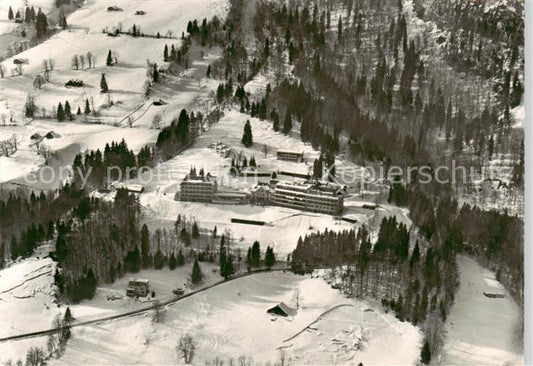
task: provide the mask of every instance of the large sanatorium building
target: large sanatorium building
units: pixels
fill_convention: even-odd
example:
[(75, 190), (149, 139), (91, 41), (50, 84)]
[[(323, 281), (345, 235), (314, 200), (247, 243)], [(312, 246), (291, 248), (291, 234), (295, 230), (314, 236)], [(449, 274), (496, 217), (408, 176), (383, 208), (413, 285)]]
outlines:
[(339, 187), (330, 185), (315, 183), (283, 182), (276, 179), (271, 179), (269, 184), (260, 184), (251, 189), (250, 193), (241, 199), (237, 200), (233, 197), (238, 193), (218, 193), (216, 179), (209, 174), (205, 175), (202, 170), (198, 175), (196, 169), (192, 168), (190, 172), (180, 184), (181, 191), (178, 198), (182, 201), (205, 202), (212, 202), (241, 203), (250, 202), (256, 204), (268, 204), (286, 207), (306, 211), (336, 215), (342, 212), (344, 201), (344, 195)]
[(180, 184), (180, 200), (184, 201), (203, 202), (212, 202), (216, 191), (217, 191), (217, 186), (216, 177), (210, 175), (210, 173), (204, 174), (202, 169), (199, 174), (196, 172), (196, 168), (191, 168), (190, 172)]
[(320, 186), (316, 184), (308, 183), (278, 182), (275, 186), (273, 195), (271, 195), (271, 202), (276, 205), (286, 207), (307, 211), (323, 213), (334, 215), (338, 214), (342, 211), (344, 198), (340, 189), (333, 189)]

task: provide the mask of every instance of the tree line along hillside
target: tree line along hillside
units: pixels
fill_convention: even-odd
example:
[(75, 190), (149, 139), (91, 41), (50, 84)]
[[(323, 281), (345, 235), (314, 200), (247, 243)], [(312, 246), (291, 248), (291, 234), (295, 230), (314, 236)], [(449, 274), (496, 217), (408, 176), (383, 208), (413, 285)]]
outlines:
[[(452, 68), (448, 76), (422, 56), (428, 51), (420, 37), (410, 36), (412, 32), (401, 1), (357, 1), (319, 3), (294, 3), (290, 5), (261, 2), (254, 18), (254, 46), (247, 45), (247, 54), (255, 56), (249, 64), (231, 58), (227, 59), (225, 71), (226, 85), (238, 80), (243, 68), (248, 73), (259, 65), (261, 71), (275, 76), (271, 86), (267, 85), (266, 94), (261, 100), (249, 101), (238, 81), (235, 93), (227, 95), (242, 106), (240, 110), (270, 121), (275, 131), (287, 116), (300, 122), (300, 137), (326, 152), (349, 151), (352, 158), (364, 164), (408, 165), (449, 166), (452, 158), (468, 168), (480, 169), (498, 153), (508, 153), (513, 156), (514, 168), (511, 184), (514, 191), (523, 192), (523, 152), (516, 140), (522, 138), (513, 131), (509, 109), (522, 98), (520, 83), (507, 82), (506, 93), (497, 93), (498, 99), (482, 102), (478, 99), (461, 97), (467, 86)], [(448, 224), (435, 220), (435, 212), (440, 210), (450, 217), (457, 217), (461, 208), (460, 204), (448, 205), (449, 197), (457, 197), (461, 186), (469, 184), (469, 177), (454, 184), (413, 184), (407, 187), (399, 184), (404, 193), (400, 196), (397, 189), (391, 191), (391, 202), (411, 207), (415, 211), (414, 220), (416, 225), (423, 228), (425, 245), (442, 246), (452, 236), (458, 244), (462, 240), (477, 248), (474, 253), (482, 261), (501, 273), (513, 274), (506, 282), (521, 303), (522, 294), (520, 276), (521, 272), (522, 220), (503, 211), (486, 213), (475, 207), (468, 208), (473, 220), (483, 225), (470, 229), (460, 239), (452, 233), (452, 218)], [(501, 245), (489, 249), (481, 234), (494, 220), (502, 223), (502, 232), (488, 234)], [(492, 89), (501, 81), (495, 78), (478, 86), (484, 95), (493, 96)], [(516, 64), (519, 80), (523, 79), (521, 47)], [(340, 134), (349, 136), (348, 144), (339, 144)], [(450, 89), (449, 84), (456, 76), (458, 81), (456, 89)], [(499, 255), (502, 260), (493, 260)]]

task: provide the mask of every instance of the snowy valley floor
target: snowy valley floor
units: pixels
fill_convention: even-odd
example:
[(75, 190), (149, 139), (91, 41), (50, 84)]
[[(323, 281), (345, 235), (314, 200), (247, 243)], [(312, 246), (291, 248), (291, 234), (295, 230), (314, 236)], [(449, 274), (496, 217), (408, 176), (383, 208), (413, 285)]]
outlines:
[[(444, 354), (440, 364), (445, 365), (518, 365), (523, 364), (523, 358), (522, 339), (520, 335), (523, 331), (523, 310), (515, 303), (510, 295), (496, 279), (494, 273), (482, 267), (470, 258), (459, 255), (458, 260), (460, 271), (460, 286), (446, 324), (447, 337), (445, 343)], [(504, 293), (506, 298), (487, 298), (482, 292)]]

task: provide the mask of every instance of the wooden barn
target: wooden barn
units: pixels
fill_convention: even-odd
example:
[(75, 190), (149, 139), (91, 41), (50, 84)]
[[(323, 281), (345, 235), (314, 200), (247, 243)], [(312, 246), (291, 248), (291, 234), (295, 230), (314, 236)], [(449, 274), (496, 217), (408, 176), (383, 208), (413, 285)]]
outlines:
[(295, 314), (295, 310), (291, 308), (283, 302), (280, 302), (280, 303), (267, 310), (267, 313), (272, 314), (278, 315), (286, 317), (287, 316)]

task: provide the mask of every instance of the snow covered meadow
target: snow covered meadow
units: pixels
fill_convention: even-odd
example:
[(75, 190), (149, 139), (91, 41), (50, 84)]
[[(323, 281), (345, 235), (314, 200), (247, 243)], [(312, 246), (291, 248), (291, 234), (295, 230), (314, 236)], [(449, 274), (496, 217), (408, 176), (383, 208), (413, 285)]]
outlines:
[[(74, 328), (66, 351), (60, 359), (49, 359), (49, 365), (158, 364), (178, 364), (175, 349), (180, 334), (191, 333), (198, 344), (194, 364), (203, 364), (216, 358), (227, 361), (243, 356), (258, 363), (276, 362), (282, 348), (295, 364), (314, 364), (349, 363), (380, 364), (392, 358), (402, 364), (415, 364), (419, 353), (421, 335), (418, 329), (407, 323), (402, 323), (373, 304), (346, 298), (320, 278), (283, 273), (264, 273), (234, 280), (164, 307), (162, 321), (154, 323), (152, 310), (133, 316)], [(146, 307), (146, 303), (124, 299), (124, 289), (128, 278), (123, 278), (110, 285), (100, 286), (94, 299), (70, 306), (76, 322), (119, 313), (133, 308)], [(184, 274), (191, 269), (185, 267), (175, 271), (142, 271), (139, 276), (149, 279), (152, 287), (156, 292), (156, 300), (163, 301), (171, 296), (171, 289), (187, 280)], [(55, 315), (64, 312), (65, 307), (57, 308), (50, 299), (43, 299), (44, 305), (34, 302), (40, 309), (32, 309), (35, 319), (31, 324), (14, 324), (3, 336), (10, 335), (14, 331), (48, 329)], [(1, 362), (23, 357), (28, 347), (35, 345), (45, 346), (46, 337), (4, 342)], [(266, 310), (282, 301), (296, 311), (287, 318), (267, 314)], [(26, 291), (39, 293), (39, 288), (54, 286), (50, 280), (24, 284)], [(4, 310), (17, 319), (22, 318), (22, 313), (30, 309), (13, 305)], [(3, 301), (14, 302), (15, 290), (2, 288)], [(23, 276), (36, 273), (25, 266), (15, 265), (12, 270)], [(205, 267), (206, 286), (218, 277)]]

